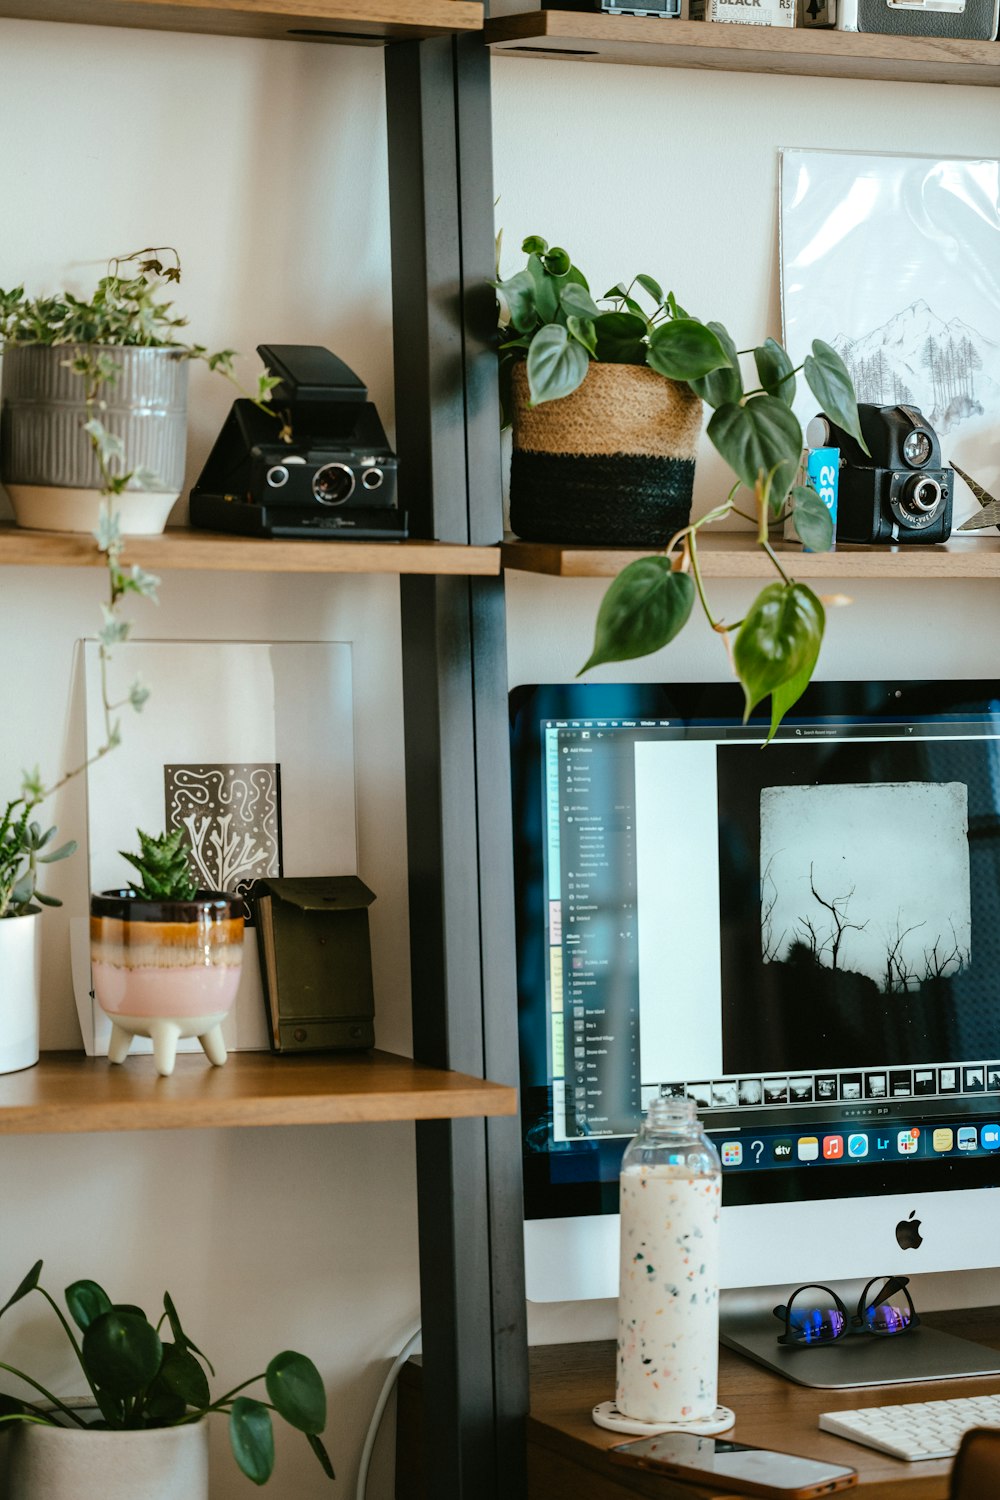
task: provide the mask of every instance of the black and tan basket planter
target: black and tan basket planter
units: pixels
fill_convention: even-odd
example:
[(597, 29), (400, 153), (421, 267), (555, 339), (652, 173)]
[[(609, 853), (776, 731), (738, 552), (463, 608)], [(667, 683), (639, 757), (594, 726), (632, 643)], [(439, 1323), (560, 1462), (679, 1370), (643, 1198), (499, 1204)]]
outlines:
[(696, 450), (702, 422), (702, 402), (685, 384), (666, 379), (647, 367), (592, 362), (582, 386), (570, 396), (530, 407), (525, 363), (518, 363), (513, 372), (513, 450), (510, 491), (510, 517), (512, 530), (523, 540), (611, 546), (662, 547), (689, 520)]

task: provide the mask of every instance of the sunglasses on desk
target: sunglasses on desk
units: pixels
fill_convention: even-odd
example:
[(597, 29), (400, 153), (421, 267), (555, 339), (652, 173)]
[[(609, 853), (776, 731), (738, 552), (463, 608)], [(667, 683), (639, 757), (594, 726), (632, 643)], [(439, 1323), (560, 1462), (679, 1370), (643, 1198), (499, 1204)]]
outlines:
[(869, 1281), (862, 1292), (854, 1315), (849, 1314), (843, 1300), (833, 1289), (820, 1285), (801, 1286), (789, 1297), (788, 1302), (774, 1308), (774, 1315), (785, 1323), (785, 1330), (776, 1340), (783, 1345), (807, 1347), (829, 1344), (855, 1333), (869, 1334), (878, 1337), (897, 1336), (911, 1331), (920, 1321), (907, 1288), (909, 1278), (898, 1276), (880, 1276)]

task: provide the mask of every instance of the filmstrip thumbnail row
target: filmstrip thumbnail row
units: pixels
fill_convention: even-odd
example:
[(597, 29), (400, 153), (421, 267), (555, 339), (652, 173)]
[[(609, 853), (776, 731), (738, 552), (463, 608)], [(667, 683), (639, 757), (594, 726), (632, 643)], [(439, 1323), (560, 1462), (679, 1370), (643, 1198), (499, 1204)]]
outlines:
[(1000, 1062), (987, 1062), (935, 1064), (895, 1069), (852, 1069), (844, 1071), (826, 1071), (814, 1074), (770, 1075), (666, 1083), (643, 1089), (643, 1106), (657, 1091), (661, 1097), (692, 1097), (700, 1109), (726, 1109), (749, 1106), (844, 1102), (1000, 1093)]

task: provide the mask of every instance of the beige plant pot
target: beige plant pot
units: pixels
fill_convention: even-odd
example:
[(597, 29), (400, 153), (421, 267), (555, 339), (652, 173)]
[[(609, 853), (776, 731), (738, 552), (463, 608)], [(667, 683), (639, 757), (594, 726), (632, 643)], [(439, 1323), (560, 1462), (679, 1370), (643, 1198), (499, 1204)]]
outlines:
[(10, 1436), (9, 1475), (6, 1500), (208, 1500), (208, 1423), (205, 1419), (193, 1424), (145, 1431), (101, 1431), (19, 1423)]
[(696, 450), (702, 423), (702, 403), (686, 384), (665, 379), (647, 367), (592, 362), (582, 386), (570, 396), (530, 407), (526, 365), (520, 362), (513, 371), (513, 450), (510, 491), (512, 529), (522, 539), (613, 546), (660, 547), (689, 520)]

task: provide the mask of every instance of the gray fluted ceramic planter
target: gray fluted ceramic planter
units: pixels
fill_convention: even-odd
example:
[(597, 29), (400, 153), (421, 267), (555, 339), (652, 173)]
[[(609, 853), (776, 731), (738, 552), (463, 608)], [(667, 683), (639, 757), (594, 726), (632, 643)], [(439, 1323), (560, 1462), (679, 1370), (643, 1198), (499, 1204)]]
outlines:
[[(95, 531), (101, 510), (102, 475), (83, 424), (88, 420), (84, 378), (67, 367), (80, 346), (12, 345), (4, 352), (0, 390), (0, 479), (8, 492), (19, 525), (35, 529), (89, 532)], [(188, 362), (172, 349), (87, 345), (88, 351), (104, 354), (118, 366), (118, 379), (105, 382), (99, 395), (106, 407), (97, 414), (109, 432), (123, 441), (126, 469), (147, 468), (157, 477), (150, 490), (134, 485), (114, 502), (126, 534), (160, 533), (183, 485), (186, 450)]]

